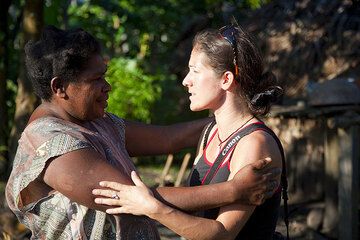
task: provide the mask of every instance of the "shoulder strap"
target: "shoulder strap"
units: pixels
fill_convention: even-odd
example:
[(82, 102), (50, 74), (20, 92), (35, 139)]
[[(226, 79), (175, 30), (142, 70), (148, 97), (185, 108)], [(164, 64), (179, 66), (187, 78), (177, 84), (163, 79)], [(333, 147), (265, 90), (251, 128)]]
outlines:
[(216, 123), (215, 119), (214, 121), (212, 121), (208, 127), (206, 129), (204, 137), (203, 146), (203, 150), (204, 150), (207, 144), (208, 138), (210, 133), (212, 129)]
[(286, 226), (287, 234), (287, 239), (291, 239), (289, 237), (289, 222), (288, 217), (289, 219), (288, 212), (288, 203), (287, 205), (288, 197), (288, 191), (287, 193), (288, 186), (285, 157), (284, 151), (281, 143), (279, 139), (273, 131), (265, 125), (258, 127), (271, 135), (276, 142), (280, 150), (282, 158), (282, 168), (281, 179), (282, 193), (282, 197), (284, 201), (284, 221)]

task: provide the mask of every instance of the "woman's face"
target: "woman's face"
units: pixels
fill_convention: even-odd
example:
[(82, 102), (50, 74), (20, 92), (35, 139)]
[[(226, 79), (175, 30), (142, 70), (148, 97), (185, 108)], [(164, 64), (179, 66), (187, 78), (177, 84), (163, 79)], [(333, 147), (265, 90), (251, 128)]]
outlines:
[(106, 65), (103, 59), (100, 55), (95, 55), (90, 58), (88, 63), (84, 70), (79, 74), (76, 81), (70, 83), (67, 87), (67, 94), (69, 98), (67, 109), (68, 113), (73, 117), (82, 121), (89, 121), (103, 116), (105, 112), (107, 105), (108, 94), (111, 89), (110, 84), (106, 81), (104, 77), (106, 70)]
[(219, 107), (222, 101), (222, 97), (224, 96), (224, 92), (220, 85), (221, 81), (221, 77), (218, 76), (207, 62), (207, 58), (206, 54), (201, 51), (194, 48), (192, 51), (191, 56), (189, 62), (189, 71), (182, 83), (186, 87), (187, 87), (190, 94), (190, 109), (193, 111), (199, 111), (207, 109), (215, 109)]

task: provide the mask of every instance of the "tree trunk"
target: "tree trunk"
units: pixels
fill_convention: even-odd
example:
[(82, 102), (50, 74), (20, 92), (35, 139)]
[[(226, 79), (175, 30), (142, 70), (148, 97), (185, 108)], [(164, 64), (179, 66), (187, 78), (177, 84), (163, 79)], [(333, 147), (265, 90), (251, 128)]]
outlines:
[(5, 172), (7, 168), (7, 146), (9, 133), (8, 118), (8, 114), (6, 102), (7, 97), (7, 89), (6, 85), (7, 79), (7, 70), (8, 54), (7, 50), (8, 42), (8, 10), (10, 6), (11, 2), (10, 0), (4, 0), (0, 2), (0, 125), (0, 166), (1, 180), (5, 180), (6, 176)]
[[(21, 133), (24, 129), (31, 114), (35, 108), (38, 103), (38, 99), (34, 94), (32, 90), (31, 84), (26, 74), (25, 63), (25, 57), (23, 53), (20, 59), (20, 64), (19, 75), (17, 80), (18, 84), (18, 90), (16, 98), (16, 109), (14, 119), (14, 123), (11, 131), (9, 145), (9, 159), (13, 159), (15, 155), (16, 150)], [(43, 26), (43, 12), (44, 0), (27, 0), (24, 7), (23, 20), (23, 30), (22, 47), (30, 40), (34, 40), (38, 39), (42, 30)]]

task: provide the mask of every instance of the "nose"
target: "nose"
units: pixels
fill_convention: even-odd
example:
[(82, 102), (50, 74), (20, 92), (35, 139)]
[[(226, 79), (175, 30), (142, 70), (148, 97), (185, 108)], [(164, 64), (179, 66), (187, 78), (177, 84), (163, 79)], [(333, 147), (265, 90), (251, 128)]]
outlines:
[(190, 86), (190, 82), (192, 82), (190, 80), (189, 73), (188, 73), (183, 80), (182, 83), (183, 86), (188, 87)]

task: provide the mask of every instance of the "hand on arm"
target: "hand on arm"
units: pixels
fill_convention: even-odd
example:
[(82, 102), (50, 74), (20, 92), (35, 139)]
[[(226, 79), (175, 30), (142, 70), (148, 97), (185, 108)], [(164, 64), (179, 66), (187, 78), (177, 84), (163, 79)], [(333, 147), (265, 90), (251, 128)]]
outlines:
[(267, 158), (262, 159), (246, 165), (237, 172), (232, 180), (237, 187), (235, 185), (235, 198), (237, 202), (245, 204), (254, 205), (260, 205), (267, 199), (271, 197), (279, 185), (279, 178), (281, 174), (281, 167), (270, 167), (269, 165), (271, 162), (271, 158), (267, 157)]
[[(155, 198), (152, 193), (138, 177), (135, 172), (132, 172), (132, 179), (135, 185), (136, 186), (128, 186), (114, 182), (105, 181), (101, 182), (101, 187), (107, 187), (107, 189), (94, 189), (93, 194), (100, 196), (102, 196), (95, 199), (96, 203), (109, 205), (110, 206), (116, 206), (115, 208), (109, 209), (105, 212), (112, 214), (116, 214), (125, 213), (137, 215), (145, 215), (161, 223), (187, 239), (230, 239), (227, 231), (221, 222), (214, 220), (192, 216), (170, 207), (162, 203)], [(114, 193), (115, 192), (121, 197), (118, 199), (112, 199), (111, 197)], [(204, 226), (206, 226), (206, 231), (202, 231)]]
[[(131, 177), (135, 185), (133, 186), (121, 184), (117, 182), (106, 181), (102, 181), (98, 184), (104, 189), (95, 189), (91, 192), (96, 196), (99, 196), (95, 199), (95, 203), (112, 206), (118, 206), (115, 208), (107, 209), (106, 212), (112, 214), (129, 213), (135, 215), (148, 215), (156, 212), (157, 206), (163, 204), (157, 200), (153, 195), (150, 189), (142, 182), (134, 170), (131, 173)], [(120, 199), (113, 199), (112, 197), (114, 194), (118, 195)]]
[(272, 193), (276, 190), (281, 172), (281, 168), (277, 167), (270, 168), (267, 166), (271, 163), (271, 159), (261, 159), (245, 166), (236, 173), (233, 179), (226, 182), (203, 186), (187, 187), (179, 187), (175, 188), (171, 187), (161, 187), (153, 190), (156, 197), (166, 204), (185, 211), (190, 211), (206, 209), (227, 205), (234, 202), (238, 202), (243, 204), (258, 205), (262, 204), (264, 200), (272, 196)]

